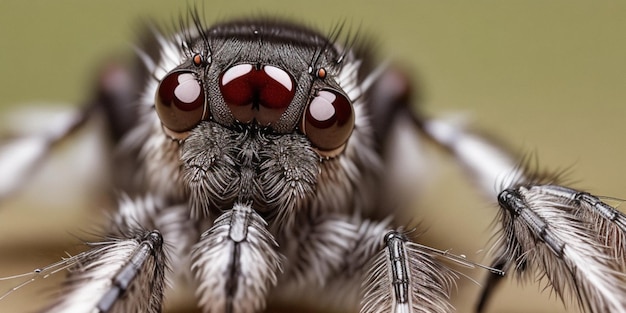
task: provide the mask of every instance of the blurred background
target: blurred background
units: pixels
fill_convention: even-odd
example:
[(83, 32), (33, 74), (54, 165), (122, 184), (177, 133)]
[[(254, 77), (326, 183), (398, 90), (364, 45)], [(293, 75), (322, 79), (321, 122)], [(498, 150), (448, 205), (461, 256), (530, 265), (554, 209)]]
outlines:
[[(626, 3), (618, 1), (382, 1), (256, 1), (230, 0), (197, 2), (204, 9), (208, 24), (229, 18), (256, 15), (282, 16), (328, 31), (340, 21), (374, 40), (377, 55), (402, 66), (413, 74), (422, 100), (415, 108), (430, 116), (443, 116), (461, 112), (471, 119), (475, 127), (507, 143), (510, 148), (522, 154), (535, 153), (541, 168), (569, 169), (567, 177), (572, 185), (600, 195), (626, 198), (626, 169), (624, 165), (626, 117)], [(76, 106), (89, 95), (96, 70), (108, 59), (130, 57), (141, 21), (151, 20), (169, 25), (186, 11), (186, 6), (172, 1), (14, 1), (0, 0), (0, 115), (5, 124), (9, 112), (29, 106), (43, 112), (52, 104)], [(79, 241), (76, 236), (102, 222), (86, 208), (106, 207), (98, 191), (102, 173), (90, 170), (93, 160), (105, 150), (85, 132), (79, 135), (85, 142), (80, 150), (68, 144), (37, 175), (36, 181), (19, 196), (0, 203), (0, 277), (29, 271), (61, 259), (66, 251), (76, 251)], [(415, 214), (426, 232), (423, 237), (425, 243), (487, 264), (496, 208), (493, 201), (481, 197), (450, 158), (428, 151), (429, 157), (437, 166), (415, 198)], [(572, 305), (565, 307), (542, 284), (531, 281), (522, 285), (508, 278), (504, 287), (496, 292), (488, 312), (576, 312)], [(55, 282), (53, 278), (39, 281), (16, 292), (0, 302), (0, 312), (29, 312), (41, 306)], [(458, 312), (471, 312), (480, 287), (467, 279), (461, 279), (454, 300)], [(0, 294), (20, 282), (0, 280)], [(480, 282), (487, 273), (476, 270), (469, 274)], [(174, 299), (170, 307), (181, 304)]]

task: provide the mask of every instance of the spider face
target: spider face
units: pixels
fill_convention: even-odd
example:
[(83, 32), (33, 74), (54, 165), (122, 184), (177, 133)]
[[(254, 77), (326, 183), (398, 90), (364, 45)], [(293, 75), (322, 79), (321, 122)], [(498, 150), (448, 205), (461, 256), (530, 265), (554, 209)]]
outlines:
[[(367, 138), (372, 136), (365, 121), (357, 58), (353, 52), (315, 32), (293, 24), (260, 20), (224, 23), (207, 29), (199, 27), (183, 31), (162, 48), (159, 59), (147, 62), (154, 65), (155, 80), (148, 82), (144, 107), (154, 106), (156, 113), (148, 108), (142, 120), (148, 121), (136, 128), (151, 127), (143, 141), (149, 143), (142, 148), (147, 181), (153, 186), (169, 186), (159, 189), (173, 201), (188, 201), (194, 218), (208, 218), (212, 214), (216, 216), (230, 209), (234, 203), (249, 203), (266, 218), (272, 228), (293, 223), (297, 211), (324, 210), (332, 203), (336, 207), (347, 207), (354, 201), (357, 182), (363, 176), (373, 175), (376, 168), (364, 161), (373, 151)], [(351, 167), (359, 167), (359, 174), (354, 173)], [(152, 100), (149, 96), (152, 92), (156, 95)]]

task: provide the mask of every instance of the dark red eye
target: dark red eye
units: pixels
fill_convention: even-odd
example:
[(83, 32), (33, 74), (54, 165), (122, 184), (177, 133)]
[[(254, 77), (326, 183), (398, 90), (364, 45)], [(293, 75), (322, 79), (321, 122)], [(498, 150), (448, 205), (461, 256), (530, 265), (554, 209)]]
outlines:
[(155, 101), (155, 105), (157, 113), (163, 125), (169, 129), (176, 132), (181, 132), (189, 130), (199, 123), (203, 119), (205, 100), (205, 94), (202, 86), (191, 71), (186, 71), (182, 70), (169, 73), (161, 82), (158, 88)]
[(228, 69), (222, 73), (219, 84), (220, 90), (225, 102), (229, 107), (234, 117), (239, 121), (245, 123), (250, 123), (255, 118), (260, 125), (268, 125), (278, 120), (282, 114), (287, 108), (291, 102), (295, 94), (295, 83), (291, 76), (285, 71), (279, 68), (268, 65), (262, 66), (259, 70), (251, 64), (239, 64)]
[(302, 124), (303, 131), (310, 141), (319, 149), (325, 151), (329, 151), (337, 149), (343, 146), (349, 138), (354, 127), (354, 112), (351, 103), (346, 96), (339, 92), (331, 89), (324, 89), (319, 91), (317, 95), (310, 103), (305, 112)]

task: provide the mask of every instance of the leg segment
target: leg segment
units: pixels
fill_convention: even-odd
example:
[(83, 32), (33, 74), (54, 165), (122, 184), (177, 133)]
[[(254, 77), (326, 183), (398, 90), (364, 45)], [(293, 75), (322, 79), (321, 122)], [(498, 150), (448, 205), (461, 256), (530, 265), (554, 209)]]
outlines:
[(604, 247), (613, 251), (613, 256), (616, 261), (621, 261), (623, 267), (626, 260), (625, 248), (626, 240), (626, 215), (613, 207), (602, 201), (597, 197), (588, 193), (561, 186), (551, 185), (546, 185), (542, 186), (535, 186), (537, 192), (553, 198), (558, 202), (567, 203), (577, 208), (575, 214), (588, 225), (594, 228), (594, 232), (600, 235), (597, 239), (602, 242)]
[[(56, 146), (65, 141), (97, 116), (104, 115), (107, 123), (106, 127), (107, 135), (113, 140), (117, 142), (134, 124), (136, 113), (134, 109), (128, 109), (136, 96), (133, 80), (129, 71), (121, 65), (113, 62), (104, 66), (97, 77), (95, 88), (95, 96), (84, 103), (80, 109), (67, 109), (61, 114), (56, 114), (52, 119), (48, 116), (37, 121), (37, 132), (33, 133), (32, 129), (15, 129), (2, 131), (10, 131), (9, 140), (0, 139), (0, 173), (3, 173), (3, 177), (0, 181), (0, 201), (16, 193), (24, 186), (28, 179), (49, 156)], [(31, 121), (35, 119), (29, 115)], [(2, 134), (4, 138), (8, 134)], [(23, 128), (23, 124), (18, 126)]]
[(278, 245), (271, 234), (266, 230), (267, 223), (249, 206), (236, 204), (233, 209), (224, 213), (215, 221), (213, 226), (201, 236), (200, 240), (194, 247), (192, 254), (192, 269), (199, 286), (197, 290), (199, 302), (205, 312), (250, 313), (262, 311), (265, 307), (268, 294), (271, 288), (277, 284), (278, 276), (282, 271), (283, 258), (278, 252)]
[(0, 182), (0, 201), (12, 195), (20, 190), (37, 169), (49, 155), (52, 149), (65, 139), (69, 137), (87, 121), (93, 110), (89, 109), (85, 109), (68, 112), (64, 112), (63, 116), (47, 121), (46, 130), (38, 134), (14, 135), (16, 137), (6, 142), (1, 142), (0, 151), (0, 172), (3, 173), (3, 178)]
[(449, 293), (454, 283), (454, 275), (451, 270), (435, 260), (432, 255), (418, 245), (412, 244), (406, 236), (396, 231), (390, 231), (385, 235), (384, 242), (385, 246), (376, 258), (364, 283), (365, 288), (361, 306), (361, 313), (380, 312), (450, 312), (454, 310), (449, 302)]
[(67, 260), (74, 264), (70, 269), (70, 274), (58, 300), (45, 312), (105, 312), (109, 313), (136, 312), (148, 312), (152, 313), (161, 312), (161, 303), (163, 296), (164, 283), (165, 261), (163, 250), (163, 238), (158, 231), (135, 230), (124, 238), (112, 238), (104, 242), (91, 244), (94, 248)]
[(414, 117), (415, 122), (423, 133), (435, 143), (454, 156), (477, 184), (481, 191), (490, 199), (495, 199), (500, 191), (518, 181), (528, 180), (527, 175), (508, 151), (492, 142), (485, 137), (469, 131), (457, 122), (442, 120), (424, 120)]
[[(0, 297), (0, 299), (15, 290), (38, 279), (47, 277), (65, 269), (69, 269), (69, 274), (53, 303), (43, 311), (48, 312), (121, 312), (161, 312), (165, 283), (166, 267), (176, 270), (178, 274), (187, 272), (189, 267), (187, 255), (192, 244), (198, 240), (193, 223), (188, 219), (189, 209), (183, 205), (165, 207), (155, 197), (149, 196), (132, 198), (122, 195), (118, 211), (112, 218), (108, 233), (103, 241), (88, 244), (91, 249), (41, 269), (35, 270), (31, 275), (19, 275), (14, 278), (29, 277), (31, 278)], [(170, 277), (169, 281), (174, 284), (177, 277)]]
[[(450, 290), (456, 277), (453, 272), (436, 259), (436, 250), (412, 243), (406, 235), (390, 226), (388, 221), (363, 220), (336, 215), (332, 216), (326, 215), (310, 219), (312, 223), (304, 227), (296, 227), (295, 232), (290, 238), (298, 238), (289, 244), (289, 261), (285, 275), (286, 289), (282, 285), (279, 293), (282, 297), (285, 290), (292, 299), (298, 299), (299, 303), (305, 303), (322, 311), (351, 310), (360, 303), (362, 313), (383, 312), (451, 312), (453, 307), (448, 303)], [(297, 284), (289, 284), (294, 279)], [(361, 294), (356, 293), (361, 288)]]

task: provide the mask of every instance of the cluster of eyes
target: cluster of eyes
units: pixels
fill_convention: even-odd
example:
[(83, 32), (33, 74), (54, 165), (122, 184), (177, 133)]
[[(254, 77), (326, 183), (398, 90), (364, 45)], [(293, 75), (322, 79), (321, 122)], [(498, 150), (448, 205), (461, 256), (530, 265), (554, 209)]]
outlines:
[[(255, 122), (262, 126), (269, 126), (277, 122), (292, 102), (296, 92), (296, 84), (293, 78), (287, 71), (272, 65), (243, 64), (232, 65), (221, 73), (219, 79), (219, 88), (221, 95), (233, 116), (239, 123), (247, 124)], [(300, 129), (319, 153), (325, 156), (332, 156), (345, 145), (354, 127), (354, 112), (351, 101), (341, 92), (332, 88), (323, 88), (315, 91), (308, 104), (300, 121)], [(156, 111), (164, 127), (171, 132), (183, 133), (192, 129), (202, 121), (208, 119), (210, 115), (203, 83), (198, 79), (194, 71), (187, 69), (179, 69), (168, 73), (161, 81), (157, 91), (155, 102)], [(195, 65), (201, 65), (203, 61), (201, 55), (195, 55), (192, 60)], [(317, 72), (317, 77), (324, 79), (327, 71), (321, 67)]]

